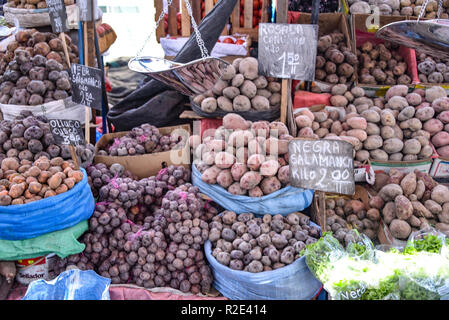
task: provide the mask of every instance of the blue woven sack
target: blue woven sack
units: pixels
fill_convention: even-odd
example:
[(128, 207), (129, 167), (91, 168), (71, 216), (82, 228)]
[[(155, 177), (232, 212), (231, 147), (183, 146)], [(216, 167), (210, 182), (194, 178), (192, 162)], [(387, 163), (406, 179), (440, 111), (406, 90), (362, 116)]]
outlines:
[(206, 257), (210, 265), (214, 279), (213, 285), (218, 291), (226, 297), (232, 300), (309, 300), (316, 296), (321, 289), (322, 285), (313, 275), (308, 268), (305, 262), (305, 256), (301, 257), (291, 264), (275, 270), (257, 273), (235, 270), (219, 263), (212, 255), (212, 245), (209, 240), (205, 242), (204, 248)]
[(110, 300), (109, 289), (111, 280), (100, 276), (92, 270), (82, 271), (78, 269), (72, 269), (62, 273), (56, 278), (50, 281), (46, 281), (41, 279), (31, 282), (27, 289), (26, 293), (22, 300)]
[(83, 179), (70, 190), (64, 193), (37, 201), (26, 204), (5, 206), (0, 206), (0, 239), (5, 240), (23, 240), (37, 237), (52, 232), (68, 228), (73, 226), (84, 220), (88, 220), (93, 214), (95, 203), (88, 181), (87, 173), (82, 167)]
[(253, 197), (234, 195), (230, 193), (222, 187), (218, 185), (213, 185), (205, 183), (201, 178), (201, 174), (194, 164), (192, 166), (192, 181), (193, 185), (197, 186), (201, 192), (208, 196), (225, 209), (233, 211), (238, 214), (243, 213), (252, 213), (260, 215), (265, 214), (277, 214), (286, 215), (290, 213), (303, 210), (311, 205), (313, 198), (314, 190), (308, 189), (295, 188), (291, 186), (288, 186), (268, 195), (260, 197)]

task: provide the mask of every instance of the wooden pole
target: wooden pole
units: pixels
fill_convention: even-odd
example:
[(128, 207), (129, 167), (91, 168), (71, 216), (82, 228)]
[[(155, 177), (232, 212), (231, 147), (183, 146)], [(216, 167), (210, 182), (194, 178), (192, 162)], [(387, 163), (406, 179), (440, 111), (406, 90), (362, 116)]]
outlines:
[[(86, 66), (89, 66), (89, 56), (88, 51), (89, 53), (88, 46), (87, 27), (87, 23), (83, 21), (83, 25), (84, 51), (84, 62)], [(90, 138), (90, 130), (89, 126), (90, 122), (90, 108), (86, 106), (85, 109), (85, 139), (89, 144)]]
[[(288, 96), (291, 92), (287, 89), (291, 86), (291, 79), (282, 79), (281, 86), (281, 103), (280, 112), (281, 110), (280, 121), (286, 125), (287, 115), (287, 110)], [(288, 4), (287, 0), (278, 0), (277, 3), (276, 19), (276, 23), (287, 23)]]
[[(65, 34), (63, 32), (59, 34), (59, 36), (61, 40), (63, 45), (63, 49), (65, 56), (67, 64), (69, 67), (70, 69), (71, 65), (70, 58), (68, 52)], [(70, 153), (75, 166), (75, 169), (78, 170), (80, 169), (79, 163), (75, 148), (71, 143), (69, 146)], [(87, 125), (88, 127), (88, 123), (87, 121)]]

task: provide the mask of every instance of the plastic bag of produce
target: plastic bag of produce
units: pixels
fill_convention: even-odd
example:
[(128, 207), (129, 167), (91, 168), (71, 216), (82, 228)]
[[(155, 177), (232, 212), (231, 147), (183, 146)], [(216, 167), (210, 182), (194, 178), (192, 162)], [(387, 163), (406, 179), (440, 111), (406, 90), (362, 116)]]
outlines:
[[(39, 106), (27, 105), (0, 104), (0, 109), (3, 115), (3, 120), (14, 120), (23, 111), (28, 111), (32, 112), (36, 116), (41, 115), (45, 116), (49, 119), (58, 119), (77, 120), (81, 122), (81, 124), (85, 124), (85, 106), (80, 104), (74, 103), (71, 97), (69, 97), (63, 100), (57, 100), (45, 103)], [(89, 119), (91, 120), (92, 116), (89, 112)]]
[(220, 186), (208, 184), (201, 180), (201, 174), (198, 170), (195, 165), (192, 165), (192, 183), (199, 188), (201, 192), (213, 199), (213, 201), (221, 205), (224, 209), (240, 213), (251, 212), (255, 214), (277, 214), (286, 215), (292, 212), (301, 211), (310, 206), (313, 199), (314, 190), (297, 188), (288, 186), (268, 195), (260, 197), (253, 197), (233, 195)]
[(37, 280), (31, 283), (28, 288), (23, 300), (110, 300), (109, 291), (109, 287), (111, 280), (100, 276), (91, 270), (86, 271), (82, 271), (78, 269), (73, 269), (62, 273), (56, 278), (50, 281), (41, 280)]
[(232, 300), (310, 300), (318, 294), (322, 286), (319, 281), (315, 279), (307, 267), (303, 256), (291, 264), (276, 270), (257, 273), (253, 273), (231, 269), (221, 264), (212, 256), (211, 241), (206, 241), (204, 247), (206, 257), (211, 267), (214, 278), (214, 287), (226, 297)]
[(64, 258), (70, 255), (79, 253), (85, 250), (85, 245), (81, 243), (77, 240), (84, 232), (88, 230), (88, 222), (85, 220), (69, 228), (53, 232), (34, 238), (30, 239), (13, 241), (9, 240), (0, 240), (0, 261), (5, 260), (7, 261), (25, 259), (30, 259), (52, 253), (54, 253), (60, 257)]
[(0, 207), (0, 239), (7, 240), (21, 240), (34, 238), (51, 232), (68, 228), (73, 226), (82, 221), (89, 219), (93, 212), (95, 203), (88, 181), (87, 173), (82, 167), (83, 179), (67, 192), (37, 201), (26, 204), (5, 206)]
[(372, 243), (367, 246), (360, 243), (356, 250), (344, 248), (327, 232), (321, 239), (307, 247), (305, 253), (307, 265), (312, 272), (323, 284), (331, 299), (338, 300), (380, 300), (384, 299), (393, 300), (424, 300), (449, 299), (449, 260), (444, 253), (446, 246), (442, 243), (437, 244), (431, 233), (423, 237), (418, 244), (416, 239), (408, 244), (402, 251), (393, 248), (384, 252), (373, 248)]

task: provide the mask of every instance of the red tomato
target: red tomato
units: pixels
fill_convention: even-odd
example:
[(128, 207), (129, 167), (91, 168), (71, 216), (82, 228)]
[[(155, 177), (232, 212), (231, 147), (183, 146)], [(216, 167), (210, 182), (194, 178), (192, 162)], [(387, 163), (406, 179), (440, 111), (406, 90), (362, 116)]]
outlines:
[(217, 43), (221, 43), (220, 38), (219, 40), (218, 38)]
[(240, 45), (244, 44), (245, 42), (246, 41), (242, 39), (238, 39), (235, 43), (235, 44)]
[(177, 21), (180, 22), (181, 22), (181, 14), (179, 11), (177, 14)]
[(259, 1), (258, 0), (254, 0), (253, 3), (253, 9), (258, 9), (259, 7)]
[(254, 28), (257, 24), (258, 26), (258, 18), (254, 16), (253, 17), (253, 24), (252, 22), (253, 26)]
[(262, 16), (262, 9), (259, 9), (258, 15), (260, 19)]
[(221, 42), (225, 43), (229, 43), (234, 44), (235, 43), (233, 39), (228, 37), (229, 38), (226, 38)]
[(170, 37), (168, 38), (170, 39), (178, 39), (176, 37), (172, 36)]
[(205, 8), (205, 2), (202, 2), (201, 5), (201, 9), (204, 10)]
[(239, 21), (240, 19), (239, 23), (240, 21), (240, 27), (243, 27), (244, 25), (244, 19), (243, 15), (241, 15)]

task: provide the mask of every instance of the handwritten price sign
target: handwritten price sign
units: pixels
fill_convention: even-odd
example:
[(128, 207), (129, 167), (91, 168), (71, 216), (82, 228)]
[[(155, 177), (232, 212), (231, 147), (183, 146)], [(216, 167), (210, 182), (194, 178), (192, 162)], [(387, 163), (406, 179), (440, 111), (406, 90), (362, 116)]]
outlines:
[(353, 195), (355, 191), (354, 171), (353, 162), (353, 146), (348, 142), (336, 140), (316, 140), (294, 139), (289, 142), (289, 152), (290, 184), (296, 187), (349, 195)]
[(82, 65), (71, 63), (71, 76), (72, 90), (73, 92), (72, 96), (72, 100), (77, 103), (87, 106), (100, 111), (102, 110), (102, 89), (103, 73), (100, 69), (89, 67)]
[(286, 24), (260, 23), (259, 28), (258, 57), (259, 65), (259, 73), (268, 76), (280, 78), (288, 78), (300, 80), (310, 81), (314, 80), (315, 74), (315, 62), (316, 58), (318, 25)]

